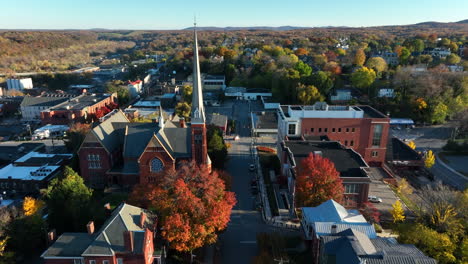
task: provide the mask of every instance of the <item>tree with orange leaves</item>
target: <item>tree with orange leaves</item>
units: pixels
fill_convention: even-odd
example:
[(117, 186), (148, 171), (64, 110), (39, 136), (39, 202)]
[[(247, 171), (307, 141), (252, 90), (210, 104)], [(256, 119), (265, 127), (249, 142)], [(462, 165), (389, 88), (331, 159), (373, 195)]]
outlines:
[(296, 183), (296, 199), (297, 207), (315, 207), (330, 199), (333, 199), (339, 203), (343, 197), (344, 189), (339, 173), (332, 162), (328, 159), (321, 156), (310, 153), (307, 158), (303, 159), (298, 169), (298, 175)]
[(217, 239), (217, 233), (226, 228), (230, 218), (231, 211), (236, 202), (234, 193), (225, 191), (225, 186), (217, 171), (212, 171), (204, 165), (199, 167), (193, 162), (184, 164), (176, 171), (170, 170), (160, 173), (160, 182), (153, 184), (143, 184), (135, 186), (129, 198), (130, 203), (156, 211), (161, 221), (161, 234), (164, 239), (169, 242), (170, 247), (178, 251), (188, 252), (205, 245), (215, 243)]

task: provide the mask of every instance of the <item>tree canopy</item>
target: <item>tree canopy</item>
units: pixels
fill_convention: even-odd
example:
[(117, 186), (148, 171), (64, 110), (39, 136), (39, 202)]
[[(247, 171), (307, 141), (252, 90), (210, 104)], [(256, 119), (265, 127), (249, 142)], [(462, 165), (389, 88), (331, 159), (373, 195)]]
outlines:
[(315, 207), (330, 199), (334, 199), (335, 201), (340, 202), (343, 196), (344, 190), (343, 184), (339, 174), (334, 165), (329, 159), (310, 153), (308, 157), (303, 159), (299, 167), (296, 185), (296, 201), (298, 207)]
[(217, 170), (211, 171), (206, 166), (198, 167), (194, 162), (181, 165), (177, 171), (169, 170), (161, 173), (160, 183), (154, 184), (147, 184), (135, 186), (130, 196), (130, 202), (138, 206), (154, 209), (160, 218), (163, 238), (168, 241), (170, 247), (178, 251), (188, 252), (205, 245), (214, 243), (217, 239), (217, 233), (225, 229), (230, 219), (231, 210), (236, 203), (234, 193), (225, 191), (224, 181), (219, 178)]

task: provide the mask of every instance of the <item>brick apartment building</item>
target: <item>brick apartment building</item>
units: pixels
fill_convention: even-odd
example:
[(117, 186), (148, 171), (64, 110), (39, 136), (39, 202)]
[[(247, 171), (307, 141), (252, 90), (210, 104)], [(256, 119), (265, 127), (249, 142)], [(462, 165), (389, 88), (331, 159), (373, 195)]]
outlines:
[(369, 167), (359, 154), (352, 149), (346, 147), (335, 141), (307, 140), (291, 140), (281, 142), (278, 153), (281, 163), (281, 174), (287, 178), (289, 195), (290, 213), (293, 214), (295, 203), (296, 176), (299, 172), (301, 168), (301, 161), (311, 153), (315, 155), (319, 155), (330, 160), (334, 163), (336, 169), (339, 173), (344, 185), (344, 198), (342, 204), (348, 208), (360, 208), (364, 202), (368, 200), (369, 185), (371, 181), (369, 177)]
[(43, 124), (65, 125), (76, 122), (83, 122), (88, 119), (103, 107), (107, 107), (116, 103), (116, 94), (83, 94), (67, 100), (40, 112), (42, 125)]
[(385, 160), (386, 150), (386, 146), (388, 138), (390, 118), (369, 106), (344, 106), (328, 105), (322, 101), (311, 106), (289, 105), (284, 105), (279, 108), (278, 119), (278, 142), (288, 138), (299, 138), (303, 136), (327, 136), (330, 140), (339, 142), (346, 147), (353, 149), (359, 153), (370, 166), (381, 166)]
[(41, 256), (44, 260), (45, 264), (142, 264), (160, 264), (164, 262), (163, 249), (156, 243), (157, 221), (157, 217), (150, 212), (140, 208), (123, 203), (114, 210), (111, 215), (98, 231), (94, 232), (94, 222), (90, 221), (87, 226), (88, 233), (63, 233)]
[(87, 184), (96, 188), (101, 188), (114, 184), (129, 186), (139, 183), (150, 183), (155, 182), (163, 170), (174, 168), (182, 161), (194, 161), (199, 165), (211, 166), (211, 162), (207, 152), (206, 125), (205, 111), (203, 104), (202, 86), (200, 77), (197, 40), (195, 32), (194, 57), (194, 77), (192, 100), (192, 107), (190, 124), (186, 124), (182, 118), (178, 123), (164, 117), (163, 111), (160, 107), (159, 121), (152, 123), (131, 123), (120, 110), (115, 110), (102, 118), (100, 123), (88, 133), (78, 151), (81, 174)]

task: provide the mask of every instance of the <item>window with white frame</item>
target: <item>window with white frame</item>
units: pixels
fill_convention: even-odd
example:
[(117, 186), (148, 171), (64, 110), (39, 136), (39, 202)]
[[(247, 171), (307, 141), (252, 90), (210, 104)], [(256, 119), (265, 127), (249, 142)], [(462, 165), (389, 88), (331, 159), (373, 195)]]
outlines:
[(121, 258), (117, 258), (117, 264), (123, 264), (123, 259)]
[(89, 260), (89, 264), (96, 264), (96, 260)]
[(103, 259), (102, 264), (109, 264), (109, 260), (104, 260)]
[(296, 133), (296, 124), (288, 124), (288, 135), (295, 135)]
[(348, 194), (354, 194), (359, 193), (359, 189), (360, 189), (358, 184), (346, 184), (344, 185), (345, 189), (345, 192), (343, 193)]
[(372, 151), (371, 156), (374, 157), (378, 157), (378, 151)]
[(93, 169), (97, 169), (101, 168), (100, 155), (94, 154), (88, 154), (87, 158), (88, 162), (88, 168)]

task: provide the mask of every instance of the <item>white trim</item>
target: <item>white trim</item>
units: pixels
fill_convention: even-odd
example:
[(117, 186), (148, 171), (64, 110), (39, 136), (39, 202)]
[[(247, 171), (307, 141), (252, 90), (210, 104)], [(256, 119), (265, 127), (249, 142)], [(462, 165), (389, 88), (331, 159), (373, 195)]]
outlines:
[(47, 259), (75, 259), (73, 260), (78, 259), (83, 260), (85, 259), (81, 256), (73, 257), (63, 257), (55, 256), (45, 257), (41, 255), (42, 258)]

